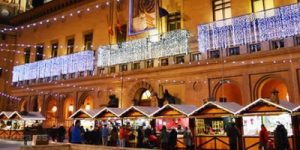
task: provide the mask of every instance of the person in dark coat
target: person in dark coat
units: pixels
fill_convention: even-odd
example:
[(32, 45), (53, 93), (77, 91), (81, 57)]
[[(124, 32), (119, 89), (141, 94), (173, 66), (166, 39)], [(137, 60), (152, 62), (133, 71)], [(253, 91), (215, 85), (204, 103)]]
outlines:
[(69, 143), (71, 143), (72, 133), (71, 131), (74, 126), (74, 124), (72, 124), (72, 126), (68, 129)]
[(143, 146), (144, 135), (143, 130), (141, 125), (138, 129), (137, 134), (138, 134), (137, 137), (137, 146), (138, 148), (142, 148)]
[(57, 130), (57, 134), (58, 136), (57, 141), (59, 142), (63, 142), (65, 137), (66, 131), (63, 125), (61, 125)]
[(240, 135), (240, 133), (236, 126), (235, 127), (235, 123), (231, 123), (227, 129), (226, 131), (227, 133), (228, 138), (229, 136), (229, 142), (230, 150), (236, 150), (239, 148), (237, 147)]
[(56, 139), (57, 137), (57, 129), (55, 125), (53, 125), (50, 131), (50, 135), (52, 139), (53, 143)]
[(177, 133), (176, 129), (172, 129), (170, 133), (169, 142), (169, 149), (171, 150), (175, 150), (176, 149), (177, 139)]
[(71, 136), (72, 134), (71, 139), (71, 143), (81, 144), (82, 142), (82, 133), (80, 125), (80, 120), (78, 120), (75, 122), (75, 126), (71, 129)]
[(169, 137), (165, 124), (162, 128), (160, 136), (160, 139), (161, 149), (166, 150), (168, 149), (168, 145)]
[(113, 128), (110, 133), (110, 145), (113, 146), (117, 146), (118, 140), (119, 139), (118, 134), (118, 130), (116, 126), (113, 126)]
[(274, 132), (275, 148), (275, 150), (290, 150), (290, 147), (288, 139), (288, 135), (287, 131), (284, 126), (285, 125), (279, 124), (276, 128)]

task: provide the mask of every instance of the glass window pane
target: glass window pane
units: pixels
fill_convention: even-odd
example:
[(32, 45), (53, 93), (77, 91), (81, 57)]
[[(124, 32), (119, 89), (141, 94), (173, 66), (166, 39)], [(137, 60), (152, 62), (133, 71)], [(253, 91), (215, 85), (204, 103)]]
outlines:
[(222, 0), (216, 0), (215, 2), (214, 0), (214, 5), (218, 5), (222, 4)]
[(215, 11), (215, 20), (222, 20), (223, 18), (223, 11), (221, 10), (217, 10), (219, 11)]
[(224, 12), (225, 12), (225, 18), (231, 18), (232, 14), (231, 16), (231, 8), (226, 8)]
[(269, 9), (274, 8), (274, 1), (272, 0), (265, 0), (265, 9)]
[(263, 1), (261, 0), (257, 0), (253, 2), (253, 11), (256, 12), (264, 10), (263, 3)]

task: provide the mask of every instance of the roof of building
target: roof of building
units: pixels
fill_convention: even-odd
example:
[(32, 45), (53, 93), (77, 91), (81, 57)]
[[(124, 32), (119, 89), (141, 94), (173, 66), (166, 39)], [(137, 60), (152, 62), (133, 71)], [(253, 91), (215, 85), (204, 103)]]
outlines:
[(93, 118), (97, 117), (97, 116), (105, 111), (111, 112), (113, 114), (117, 117), (118, 117), (127, 109), (121, 108), (115, 108), (109, 107), (105, 107), (93, 115)]
[(234, 102), (219, 102), (216, 101), (212, 102), (208, 102), (203, 105), (188, 115), (192, 115), (197, 112), (201, 110), (206, 108), (207, 107), (211, 105), (215, 106), (232, 114), (236, 114), (239, 110), (243, 108), (242, 106)]
[(74, 118), (77, 114), (81, 112), (87, 115), (91, 118), (93, 118), (97, 113), (103, 109), (104, 108), (96, 109), (86, 110), (82, 108), (79, 109), (68, 118)]
[(154, 115), (158, 113), (164, 109), (169, 107), (183, 114), (184, 115), (188, 116), (191, 113), (197, 109), (197, 107), (193, 105), (188, 105), (172, 104), (169, 104), (165, 105), (161, 108), (154, 112), (152, 115)]
[(132, 106), (130, 107), (123, 112), (120, 116), (122, 116), (127, 112), (133, 109), (143, 114), (148, 117), (151, 117), (156, 111), (160, 109), (159, 107), (155, 107), (141, 106)]

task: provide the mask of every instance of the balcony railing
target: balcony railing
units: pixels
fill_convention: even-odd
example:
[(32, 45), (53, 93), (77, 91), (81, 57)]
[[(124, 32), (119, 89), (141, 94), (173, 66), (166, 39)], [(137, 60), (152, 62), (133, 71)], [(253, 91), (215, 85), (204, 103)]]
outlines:
[(208, 24), (198, 25), (199, 47), (200, 51), (203, 51), (215, 49), (227, 48), (235, 46), (272, 40), (276, 39), (280, 39), (296, 35), (300, 33), (300, 4), (295, 4), (291, 5), (282, 7), (259, 12), (243, 16), (214, 22)]
[(48, 78), (48, 77), (52, 77), (69, 74), (81, 72), (86, 71), (93, 71), (94, 69), (94, 52), (92, 51), (85, 51), (77, 53), (63, 56), (45, 60), (27, 64), (16, 66), (13, 69), (13, 74), (12, 81), (15, 82), (30, 80)]
[(189, 49), (188, 48), (188, 43), (189, 33), (185, 30), (175, 30), (177, 31), (172, 31), (162, 35), (159, 41), (155, 42), (151, 42), (150, 38), (145, 38), (121, 43), (117, 45), (113, 45), (103, 46), (98, 49), (98, 61), (97, 63), (98, 67), (105, 67), (118, 64), (122, 64), (137, 61), (150, 59), (171, 56), (181, 54), (188, 53)]

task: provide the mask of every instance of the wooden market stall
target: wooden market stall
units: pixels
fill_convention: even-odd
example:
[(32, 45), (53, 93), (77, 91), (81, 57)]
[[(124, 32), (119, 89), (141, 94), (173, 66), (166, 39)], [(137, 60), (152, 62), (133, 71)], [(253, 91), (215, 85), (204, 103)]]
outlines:
[(104, 124), (108, 124), (108, 127), (111, 128), (112, 128), (112, 125), (120, 126), (122, 123), (122, 121), (120, 117), (119, 116), (126, 110), (122, 108), (116, 108), (106, 107), (94, 115), (93, 119), (95, 119), (97, 125)]
[(23, 136), (25, 131), (25, 129), (30, 138), (28, 139), (30, 140), (32, 136), (33, 135), (37, 134), (38, 130), (38, 128), (42, 126), (42, 121), (46, 120), (45, 119), (45, 117), (39, 112), (19, 112), (21, 113), (14, 111), (16, 112), (6, 112), (7, 115), (5, 117), (2, 115), (0, 115), (1, 116), (7, 119), (6, 122), (2, 122), (5, 127), (4, 127), (2, 131), (5, 136), (3, 137), (13, 140), (23, 140)]
[(152, 114), (158, 110), (159, 110), (159, 107), (138, 106), (137, 106), (131, 106), (123, 112), (120, 116), (122, 119), (124, 124), (128, 127), (130, 127), (131, 132), (135, 135), (136, 138), (129, 141), (129, 143), (131, 146), (132, 147), (136, 147), (137, 141), (137, 131), (139, 127), (141, 127), (145, 130), (147, 127), (151, 127), (153, 128), (155, 124), (154, 120), (151, 118)]
[(229, 124), (232, 123), (236, 123), (237, 121), (235, 117), (236, 112), (240, 110), (242, 106), (236, 103), (232, 102), (207, 102), (202, 106), (197, 109), (188, 116), (192, 119), (194, 119), (195, 124), (194, 133), (195, 141), (195, 145), (197, 148), (204, 149), (216, 149), (214, 150), (221, 149), (230, 149), (229, 144), (229, 140), (227, 136), (225, 131)]
[(261, 124), (264, 124), (267, 129), (269, 133), (270, 139), (274, 139), (274, 131), (278, 124), (284, 125), (287, 131), (290, 145), (291, 149), (295, 149), (295, 144), (293, 140), (294, 136), (292, 121), (291, 113), (297, 106), (289, 102), (285, 101), (278, 100), (278, 102), (260, 98), (255, 101), (251, 103), (236, 113), (242, 117), (243, 129), (243, 148), (246, 150), (254, 150), (258, 149), (259, 143), (259, 133), (261, 129)]
[(12, 113), (13, 113), (15, 112), (4, 111), (0, 113), (0, 138), (3, 139), (8, 139), (9, 137), (10, 132), (9, 131), (11, 127), (11, 123), (9, 119)]
[(183, 140), (183, 132), (185, 127), (190, 127), (190, 121), (188, 117), (189, 114), (193, 112), (197, 109), (197, 107), (193, 105), (184, 105), (172, 104), (169, 104), (165, 105), (161, 108), (155, 112), (153, 113), (152, 117), (155, 118), (155, 128), (158, 134), (160, 134), (160, 130), (162, 129), (162, 126), (166, 126), (168, 131), (169, 131), (173, 128), (176, 128), (178, 133), (177, 142), (177, 148), (181, 149), (186, 147), (185, 146)]
[(93, 130), (95, 125), (95, 121), (94, 118), (96, 114), (100, 112), (103, 108), (97, 109), (86, 110), (82, 108), (80, 108), (69, 117), (71, 119), (73, 119), (73, 123), (75, 123), (76, 120), (80, 120), (81, 126), (85, 127), (83, 128), (86, 129)]
[(294, 137), (295, 140), (294, 140), (296, 148), (294, 149), (300, 149), (300, 139), (299, 141), (300, 137), (300, 106), (299, 106), (294, 109), (293, 110), (292, 120), (294, 128), (293, 129), (295, 134), (294, 135), (295, 139)]

